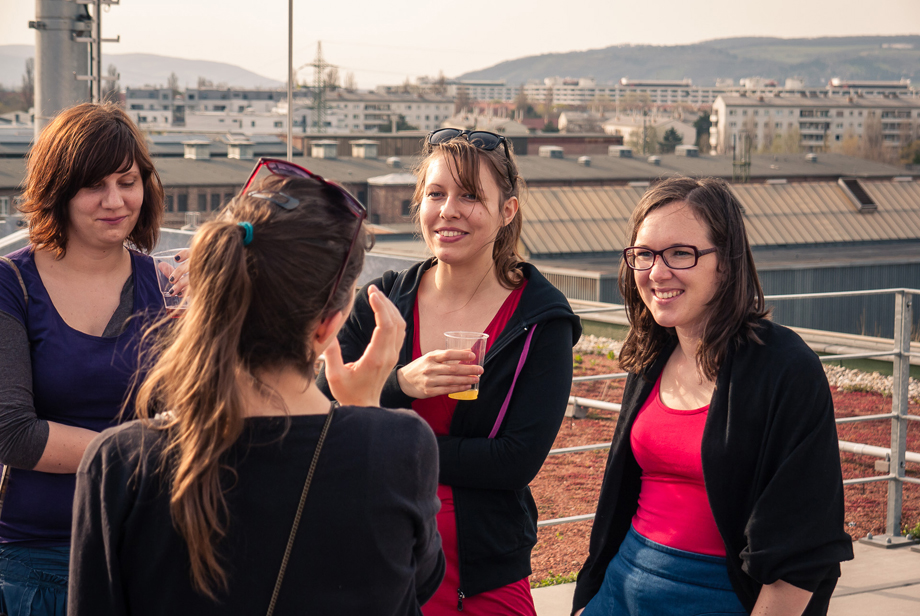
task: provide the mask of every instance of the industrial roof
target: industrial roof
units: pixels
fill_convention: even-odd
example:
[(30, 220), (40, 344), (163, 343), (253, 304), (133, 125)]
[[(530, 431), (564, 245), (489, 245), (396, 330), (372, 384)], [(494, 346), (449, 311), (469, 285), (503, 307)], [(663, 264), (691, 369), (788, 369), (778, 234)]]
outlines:
[[(575, 157), (559, 159), (534, 156), (518, 156), (520, 173), (532, 188), (549, 185), (580, 185), (625, 184), (629, 182), (651, 182), (666, 177), (679, 176), (732, 178), (732, 159), (726, 156), (683, 156), (668, 154), (659, 156), (660, 165), (651, 164), (644, 158), (626, 158), (598, 155), (591, 156), (590, 166), (580, 165)], [(803, 155), (753, 155), (750, 171), (751, 180), (833, 181), (842, 176), (862, 178), (889, 179), (906, 174), (904, 168), (832, 153), (820, 153), (816, 162), (807, 162)], [(212, 156), (208, 161), (162, 156), (154, 160), (166, 187), (222, 185), (243, 183), (255, 161), (227, 159), (221, 156)], [(296, 155), (294, 161), (323, 176), (344, 183), (364, 183), (370, 178), (397, 172), (402, 173), (412, 171), (417, 161), (415, 156), (401, 156), (401, 171), (388, 165), (385, 159), (339, 158), (306, 158)], [(0, 158), (0, 189), (14, 188), (21, 182), (21, 175), (10, 184), (1, 181), (4, 173), (10, 177), (24, 169), (22, 158)], [(254, 156), (271, 156), (283, 158), (284, 151), (264, 151), (262, 147), (275, 145), (256, 142)], [(226, 144), (212, 142), (212, 154), (217, 145), (226, 149)], [(184, 147), (160, 143), (153, 147)], [(285, 144), (277, 142), (281, 149)]]
[[(875, 213), (859, 213), (843, 189), (835, 182), (816, 182), (781, 184), (733, 184), (732, 188), (745, 210), (745, 219), (752, 247), (760, 248), (824, 244), (828, 245), (879, 242), (920, 241), (920, 181), (861, 181), (862, 185), (879, 206)], [(555, 256), (620, 252), (625, 246), (629, 216), (644, 192), (644, 187), (623, 186), (536, 187), (531, 189), (526, 205), (523, 242), (532, 256)]]

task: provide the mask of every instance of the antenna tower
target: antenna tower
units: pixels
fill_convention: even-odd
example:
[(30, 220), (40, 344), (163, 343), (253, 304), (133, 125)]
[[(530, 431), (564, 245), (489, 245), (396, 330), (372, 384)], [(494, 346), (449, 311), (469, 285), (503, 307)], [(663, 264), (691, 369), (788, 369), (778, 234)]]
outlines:
[(314, 67), (314, 102), (315, 132), (320, 133), (325, 133), (325, 120), (327, 108), (325, 92), (325, 72), (331, 65), (327, 64), (323, 58), (322, 51), (321, 41), (318, 41), (316, 57), (311, 65)]

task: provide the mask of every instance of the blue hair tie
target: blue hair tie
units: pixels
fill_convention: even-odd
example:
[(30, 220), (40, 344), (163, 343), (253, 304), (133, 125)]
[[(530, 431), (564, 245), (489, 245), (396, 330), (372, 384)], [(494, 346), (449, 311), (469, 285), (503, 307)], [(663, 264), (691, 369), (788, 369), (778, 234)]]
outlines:
[(254, 232), (252, 224), (248, 222), (240, 222), (236, 223), (244, 230), (244, 236), (243, 243), (244, 247), (250, 245), (253, 239)]

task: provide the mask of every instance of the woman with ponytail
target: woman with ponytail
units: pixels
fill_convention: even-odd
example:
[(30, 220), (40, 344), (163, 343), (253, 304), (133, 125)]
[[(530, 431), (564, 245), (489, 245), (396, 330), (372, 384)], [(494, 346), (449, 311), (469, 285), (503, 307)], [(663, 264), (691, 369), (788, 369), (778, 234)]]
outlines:
[[(91, 443), (78, 472), (69, 614), (239, 614), (280, 613), (413, 615), (438, 586), (444, 567), (436, 525), (436, 444), (430, 429), (413, 413), (378, 409), (381, 388), (395, 363), (406, 325), (391, 302), (375, 288), (367, 295), (373, 318), (371, 342), (359, 359), (344, 366), (335, 336), (349, 313), (368, 238), (362, 222), (367, 212), (346, 191), (293, 164), (265, 159), (219, 220), (204, 224), (192, 243), (189, 277), (194, 292), (187, 313), (159, 344), (157, 359), (136, 395), (139, 420), (107, 431)], [(340, 406), (336, 408), (314, 383), (314, 363), (325, 352), (329, 384)]]
[[(536, 541), (537, 512), (528, 485), (542, 466), (564, 416), (572, 380), (572, 348), (582, 330), (565, 297), (532, 266), (523, 261), (517, 248), (523, 221), (519, 201), (523, 187), (510, 144), (499, 134), (443, 128), (427, 136), (427, 155), (420, 164), (413, 203), (421, 234), (434, 257), (401, 272), (388, 272), (359, 293), (353, 312), (339, 336), (344, 361), (356, 360), (372, 342), (373, 316), (371, 299), (378, 288), (393, 301), (408, 325), (398, 362), (381, 394), (382, 406), (412, 408), (430, 424), (438, 438), (440, 475), (438, 524), (448, 565), (443, 584), (422, 612), (427, 616), (462, 612), (473, 615), (535, 614), (529, 583), (531, 551)], [(445, 332), (454, 330), (487, 333), (484, 369), (470, 363), (472, 351), (445, 350)], [(458, 401), (447, 395), (468, 390), (479, 382), (478, 398)], [(330, 387), (334, 374), (326, 369)]]

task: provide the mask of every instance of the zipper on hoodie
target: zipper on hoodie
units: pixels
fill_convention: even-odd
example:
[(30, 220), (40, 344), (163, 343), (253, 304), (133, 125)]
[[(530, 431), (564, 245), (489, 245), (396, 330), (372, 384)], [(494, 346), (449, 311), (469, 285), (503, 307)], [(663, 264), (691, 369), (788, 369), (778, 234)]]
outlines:
[(459, 587), (457, 591), (458, 596), (457, 611), (463, 611), (463, 600), (465, 596), (463, 592)]

